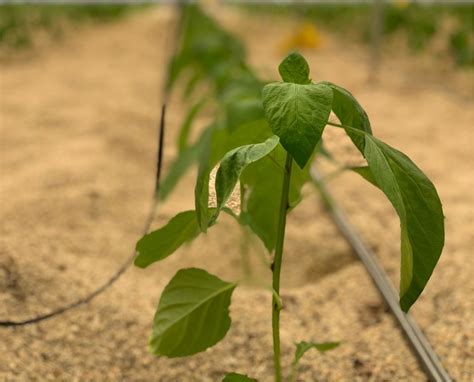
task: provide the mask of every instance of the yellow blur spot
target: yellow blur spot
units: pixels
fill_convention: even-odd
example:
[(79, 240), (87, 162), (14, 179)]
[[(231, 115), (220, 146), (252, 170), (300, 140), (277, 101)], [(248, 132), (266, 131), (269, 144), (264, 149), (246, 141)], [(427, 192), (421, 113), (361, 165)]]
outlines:
[(402, 9), (408, 7), (410, 3), (410, 0), (395, 0), (394, 2), (394, 6), (400, 9)]
[(307, 22), (296, 28), (298, 29), (285, 38), (281, 43), (279, 49), (284, 53), (292, 50), (305, 49), (312, 49), (320, 47), (322, 42), (322, 38), (320, 34), (316, 28), (314, 24)]

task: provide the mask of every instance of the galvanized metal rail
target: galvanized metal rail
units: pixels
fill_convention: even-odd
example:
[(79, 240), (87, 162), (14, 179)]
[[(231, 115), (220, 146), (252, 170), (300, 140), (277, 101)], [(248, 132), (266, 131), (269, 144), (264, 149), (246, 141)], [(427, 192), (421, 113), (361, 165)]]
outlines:
[(369, 274), (371, 278), (393, 315), (396, 319), (404, 335), (413, 352), (418, 359), (421, 366), (431, 381), (436, 382), (452, 382), (451, 378), (441, 363), (436, 353), (416, 322), (409, 313), (404, 313), (399, 306), (398, 295), (387, 275), (378, 261), (374, 253), (369, 249), (353, 226), (349, 222), (343, 212), (326, 186), (319, 171), (314, 166), (311, 172), (312, 179), (319, 191), (328, 213), (340, 232), (357, 255), (360, 260)]

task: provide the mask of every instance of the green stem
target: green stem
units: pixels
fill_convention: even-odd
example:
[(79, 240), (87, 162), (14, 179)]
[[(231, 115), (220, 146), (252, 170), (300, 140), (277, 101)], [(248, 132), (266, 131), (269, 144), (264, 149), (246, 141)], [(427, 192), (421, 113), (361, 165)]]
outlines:
[(286, 222), (286, 218), (289, 205), (289, 192), (292, 162), (291, 154), (287, 153), (285, 168), (287, 170), (283, 172), (283, 180), (277, 232), (275, 255), (272, 267), (273, 275), (273, 280), (272, 285), (274, 293), (272, 300), (272, 324), (273, 340), (274, 362), (275, 382), (281, 382), (280, 346), (280, 319), (281, 301), (278, 301), (276, 297), (280, 295), (280, 278), (282, 262)]
[(236, 284), (243, 285), (250, 285), (254, 287), (257, 287), (265, 289), (271, 292), (273, 297), (274, 297), (277, 305), (280, 311), (283, 307), (283, 305), (280, 297), (276, 291), (270, 286), (263, 282), (259, 279), (254, 278), (250, 276), (251, 277), (245, 277), (236, 282)]
[(327, 124), (328, 125), (335, 127), (346, 129), (352, 132), (357, 133), (363, 135), (371, 135), (371, 133), (366, 132), (366, 131), (355, 128), (351, 126), (335, 123), (328, 121)]
[(298, 366), (297, 363), (293, 363), (291, 367), (291, 372), (289, 382), (296, 382), (297, 370)]

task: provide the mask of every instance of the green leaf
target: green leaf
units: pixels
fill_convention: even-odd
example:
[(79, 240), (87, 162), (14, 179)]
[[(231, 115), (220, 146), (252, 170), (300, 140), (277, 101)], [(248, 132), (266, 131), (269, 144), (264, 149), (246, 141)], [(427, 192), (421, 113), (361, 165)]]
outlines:
[(165, 288), (161, 296), (157, 310), (154, 317), (152, 335), (150, 341), (150, 348), (152, 353), (159, 356), (176, 357), (188, 356), (203, 351), (219, 342), (225, 335), (230, 327), (231, 321), (229, 314), (229, 309), (232, 293), (237, 284), (225, 282), (201, 269), (191, 268), (179, 270)]
[(302, 55), (296, 52), (290, 54), (283, 60), (279, 66), (279, 72), (284, 82), (300, 84), (306, 84), (310, 83), (309, 74), (310, 71), (308, 63)]
[(205, 105), (207, 101), (207, 98), (203, 98), (191, 107), (188, 112), (181, 126), (178, 141), (178, 150), (180, 154), (186, 149), (188, 145), (188, 141), (192, 125), (193, 122), (196, 116), (202, 109)]
[(195, 190), (195, 205), (198, 223), (202, 232), (206, 231), (209, 225), (208, 202), (209, 190), (208, 186), (210, 172), (222, 157), (226, 151), (233, 149), (239, 146), (268, 139), (273, 134), (264, 120), (260, 120), (250, 124), (241, 125), (229, 134), (225, 128), (220, 128), (218, 124), (206, 129), (202, 137), (203, 145), (200, 155), (198, 156), (199, 162), (198, 175)]
[(223, 382), (257, 382), (257, 380), (249, 377), (246, 375), (244, 375), (236, 373), (228, 373), (224, 378), (222, 381)]
[[(270, 253), (275, 247), (279, 211), (277, 207), (279, 206), (281, 196), (282, 180), (284, 169), (286, 156), (286, 152), (282, 146), (278, 145), (274, 151), (262, 160), (248, 167), (242, 174), (240, 179), (241, 185), (241, 212), (240, 216), (242, 223), (248, 225), (251, 229), (262, 241)], [(297, 164), (293, 163), (291, 175), (289, 200), (291, 208), (295, 207), (301, 199), (301, 189), (303, 185), (311, 179), (309, 171), (312, 162), (308, 160), (308, 164), (301, 170)]]
[(372, 136), (366, 135), (365, 140), (365, 147), (364, 154), (366, 158), (375, 182), (388, 198), (399, 215), (401, 227), (401, 266), (400, 289), (400, 306), (406, 313), (422, 292), (428, 281), (440, 257), (444, 244), (444, 217), (440, 200), (434, 185), (426, 176), (407, 156)]
[(265, 118), (259, 93), (255, 95), (244, 97), (237, 99), (228, 100), (225, 106), (226, 110), (226, 125), (229, 130), (232, 131), (242, 125), (254, 122), (254, 121)]
[[(331, 88), (333, 92), (332, 105), (332, 109), (342, 124), (361, 130), (369, 134), (372, 134), (370, 123), (367, 114), (359, 103), (350, 92), (343, 88), (329, 82), (321, 82), (321, 84), (325, 84)], [(363, 152), (364, 148), (364, 139), (363, 135), (353, 132), (348, 129), (345, 129), (346, 132), (357, 147)]]
[(196, 215), (195, 211), (186, 211), (178, 214), (174, 217), (163, 227), (144, 236), (137, 242), (136, 249), (138, 254), (133, 263), (140, 268), (144, 268), (155, 262), (166, 258), (179, 248), (182, 244), (195, 238), (200, 232), (196, 219)]
[(296, 344), (295, 355), (292, 364), (297, 365), (305, 353), (309, 350), (314, 348), (321, 352), (325, 352), (333, 349), (339, 346), (341, 344), (338, 342), (327, 342), (321, 343), (307, 342), (303, 341)]
[(347, 169), (352, 171), (360, 175), (361, 176), (370, 183), (377, 187), (379, 187), (378, 186), (374, 177), (370, 169), (370, 167), (366, 166), (362, 166), (358, 167), (348, 167)]
[[(210, 79), (215, 85), (218, 81), (219, 67), (225, 65), (235, 69), (242, 65), (245, 57), (245, 52), (241, 43), (228, 33), (221, 28), (214, 20), (209, 17), (196, 6), (187, 5), (183, 11), (182, 32), (177, 35), (181, 36), (178, 47), (178, 52), (174, 60), (172, 61), (168, 85), (168, 89), (173, 85), (182, 73), (193, 74), (197, 74), (199, 77), (198, 82), (202, 79)], [(199, 56), (199, 60), (195, 59)]]
[(275, 135), (279, 136), (282, 146), (290, 153), (301, 168), (306, 165), (320, 139), (327, 122), (331, 110), (332, 96), (331, 88), (323, 84), (308, 84), (304, 85), (291, 83), (272, 83), (265, 86), (263, 90), (263, 105), (266, 117)]
[[(262, 142), (273, 136), (273, 134), (266, 121), (265, 118), (239, 125), (235, 130), (233, 130), (229, 136), (229, 142), (226, 147), (226, 152), (237, 147), (249, 144)], [(218, 158), (218, 159), (222, 159), (222, 155)]]
[(199, 159), (198, 173), (194, 192), (195, 198), (195, 206), (198, 226), (202, 232), (206, 232), (208, 227), (209, 221), (208, 201), (209, 197), (209, 178), (213, 163), (211, 163), (211, 153), (213, 148), (212, 144), (213, 140), (226, 139), (215, 127), (211, 127), (203, 132), (203, 149), (200, 154)]
[(262, 143), (242, 146), (229, 151), (223, 158), (217, 172), (215, 184), (217, 203), (217, 211), (214, 218), (215, 219), (229, 198), (242, 172), (248, 165), (261, 159), (273, 151), (278, 144), (279, 140), (277, 136), (272, 136)]

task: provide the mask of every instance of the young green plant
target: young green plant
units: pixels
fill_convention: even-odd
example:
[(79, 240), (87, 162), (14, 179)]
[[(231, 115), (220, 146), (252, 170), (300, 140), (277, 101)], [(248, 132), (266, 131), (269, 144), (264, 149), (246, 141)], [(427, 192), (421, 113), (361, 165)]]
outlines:
[[(272, 319), (274, 370), (275, 382), (282, 381), (280, 338), (280, 311), (283, 303), (280, 294), (280, 277), (284, 256), (285, 227), (287, 215), (301, 200), (301, 187), (310, 180), (309, 170), (314, 157), (320, 150), (322, 136), (326, 126), (343, 129), (367, 161), (367, 165), (353, 170), (382, 191), (394, 207), (400, 219), (401, 231), (401, 258), (400, 303), (402, 309), (407, 312), (424, 289), (439, 258), (444, 244), (444, 219), (440, 200), (432, 183), (407, 156), (374, 137), (367, 115), (355, 98), (346, 90), (331, 83), (310, 81), (308, 63), (299, 53), (292, 53), (280, 64), (279, 69), (283, 82), (268, 83), (262, 90), (262, 104), (266, 122), (252, 126), (253, 130), (259, 128), (264, 141), (237, 146), (238, 138), (230, 139), (231, 149), (221, 159), (215, 182), (216, 206), (210, 206), (208, 192), (209, 172), (214, 159), (201, 161), (195, 189), (196, 209), (179, 213), (161, 228), (143, 237), (137, 244), (136, 266), (145, 267), (170, 255), (183, 244), (193, 239), (217, 223), (220, 212), (227, 213), (258, 236), (272, 255)], [(226, 282), (202, 269), (191, 268), (179, 270), (163, 291), (154, 319), (150, 346), (152, 353), (159, 356), (176, 357), (188, 356), (205, 350), (220, 341), (231, 327), (229, 309), (232, 294), (239, 282)], [(303, 341), (298, 343), (290, 377), (295, 380), (299, 360), (306, 351), (313, 348), (324, 351), (337, 347), (337, 343), (316, 343)], [(241, 210), (238, 215), (225, 206), (239, 180), (241, 193)], [(224, 378), (228, 381), (252, 381), (249, 377), (232, 373)], [(208, 159), (217, 153), (204, 150), (199, 154)], [(340, 123), (328, 122), (331, 111), (338, 117)], [(260, 134), (253, 132), (252, 139)]]

